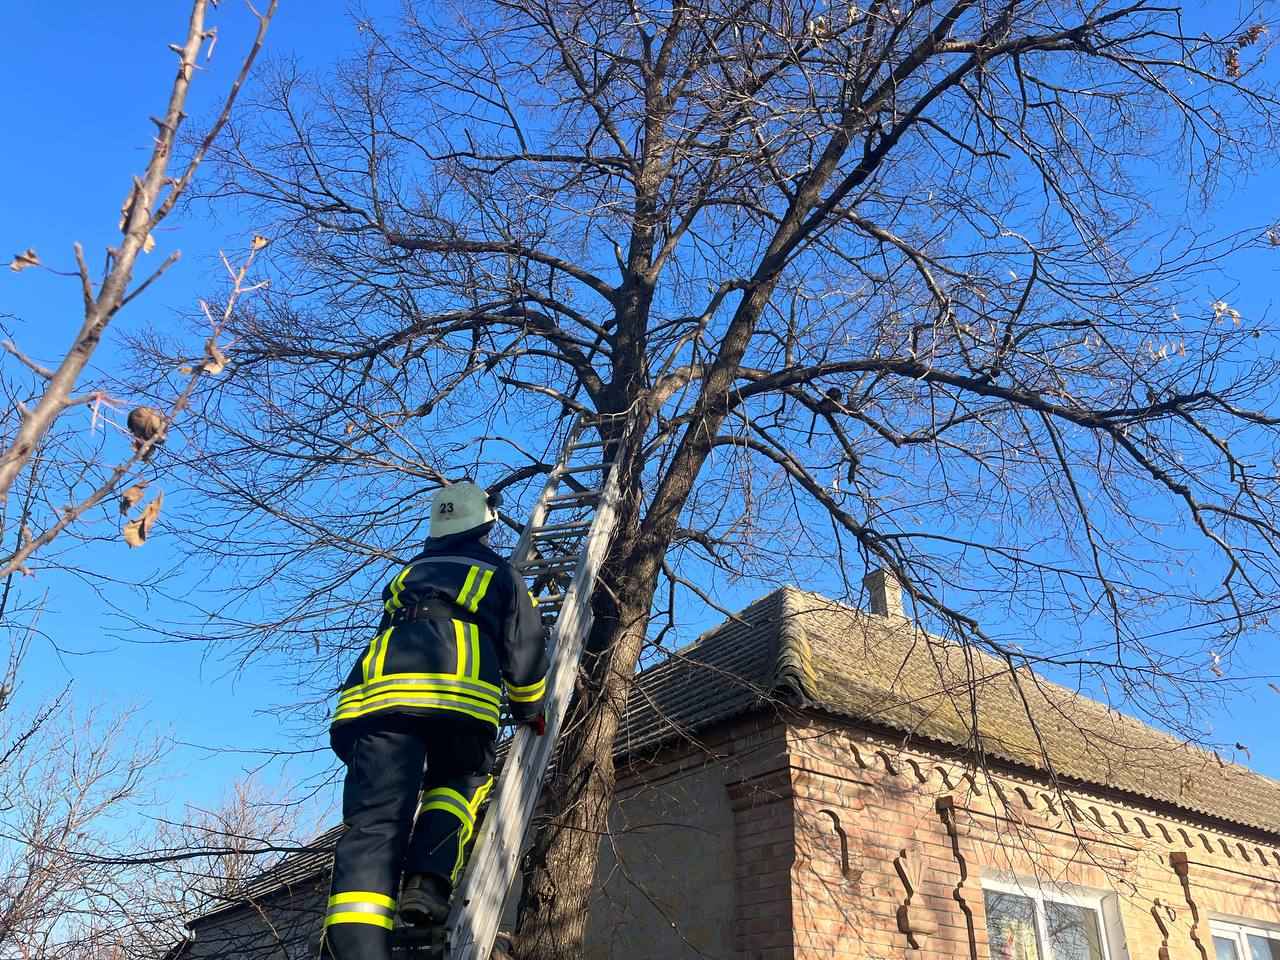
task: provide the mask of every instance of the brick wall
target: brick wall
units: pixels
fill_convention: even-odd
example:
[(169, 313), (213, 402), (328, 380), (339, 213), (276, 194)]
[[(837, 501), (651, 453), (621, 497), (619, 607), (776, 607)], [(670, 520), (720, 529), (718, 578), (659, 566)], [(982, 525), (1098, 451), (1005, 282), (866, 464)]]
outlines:
[(794, 835), (789, 794), (778, 793), (768, 774), (785, 766), (786, 727), (770, 713), (719, 726), (666, 748), (657, 755), (635, 758), (619, 770), (619, 797), (610, 819), (610, 835), (602, 839), (600, 863), (588, 929), (586, 956), (591, 960), (620, 957), (630, 960), (734, 960), (748, 944), (756, 948), (751, 960), (772, 960), (790, 955), (790, 875)]
[[(989, 960), (983, 880), (1031, 880), (1049, 889), (1060, 883), (1106, 892), (1119, 935), (1110, 960), (1212, 960), (1209, 918), (1217, 916), (1280, 924), (1280, 851), (1240, 832), (1208, 829), (1192, 820), (1075, 792), (1064, 797), (1031, 780), (1002, 775), (989, 782), (946, 757), (900, 748), (830, 718), (762, 713), (720, 726), (620, 768), (619, 797), (603, 847), (588, 931), (587, 960), (889, 960)], [(201, 923), (188, 957), (289, 960), (307, 955), (305, 945), (323, 910), (324, 884)]]
[(997, 775), (993, 783), (942, 757), (897, 749), (834, 721), (810, 718), (789, 725), (787, 767), (794, 794), (795, 848), (793, 875), (794, 955), (798, 958), (988, 958), (983, 879), (1033, 881), (1048, 891), (1065, 884), (1107, 892), (1117, 941), (1112, 960), (1209, 960), (1214, 954), (1208, 926), (1210, 916), (1240, 917), (1280, 925), (1280, 852), (1237, 833), (1205, 829), (1191, 820), (1107, 802), (1082, 792), (1061, 796), (1029, 780)]

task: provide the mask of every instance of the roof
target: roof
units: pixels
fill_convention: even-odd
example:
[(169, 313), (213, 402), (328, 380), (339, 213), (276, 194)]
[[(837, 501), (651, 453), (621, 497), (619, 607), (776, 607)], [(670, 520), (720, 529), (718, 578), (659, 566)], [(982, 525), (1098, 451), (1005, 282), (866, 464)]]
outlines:
[(704, 635), (689, 650), (643, 676), (630, 701), (624, 734), (640, 742), (659, 736), (660, 715), (684, 717), (694, 726), (713, 713), (725, 716), (751, 708), (747, 700), (768, 690), (790, 690), (808, 706), (897, 733), (901, 742), (925, 741), (973, 758), (979, 745), (988, 757), (1085, 785), (1090, 785), (1269, 834), (1280, 835), (1280, 783), (1219, 757), (1023, 668), (1015, 671), (992, 655), (923, 633), (901, 617), (881, 616), (847, 608), (823, 596), (784, 587), (754, 603), (733, 619)]
[(328, 873), (331, 867), (334, 848), (343, 828), (339, 825), (325, 831), (310, 841), (306, 846), (285, 855), (276, 863), (246, 882), (235, 894), (221, 897), (216, 905), (210, 907), (186, 924), (188, 928), (221, 914), (238, 909), (247, 903), (259, 903), (268, 896), (315, 882), (319, 875)]
[[(851, 609), (822, 596), (787, 587), (765, 596), (659, 664), (637, 675), (615, 745), (617, 755), (633, 755), (683, 737), (693, 739), (706, 727), (778, 702), (823, 711), (896, 734), (900, 742), (940, 746), (971, 758), (978, 743), (989, 758), (1225, 822), (1280, 836), (1280, 782), (1233, 764), (1024, 669), (1013, 671), (991, 655), (925, 634), (900, 617), (882, 616)], [(250, 882), (242, 899), (255, 900), (328, 871), (337, 827)]]

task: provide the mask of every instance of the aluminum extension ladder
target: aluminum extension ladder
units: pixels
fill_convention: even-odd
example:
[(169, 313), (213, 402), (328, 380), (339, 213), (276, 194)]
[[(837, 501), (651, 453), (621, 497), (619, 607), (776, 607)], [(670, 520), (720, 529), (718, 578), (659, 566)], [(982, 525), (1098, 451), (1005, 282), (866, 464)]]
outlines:
[[(618, 447), (626, 442), (626, 426), (617, 440), (586, 440), (586, 431), (627, 414), (597, 416), (582, 415), (575, 421), (512, 555), (513, 566), (524, 575), (538, 603), (544, 623), (551, 627), (549, 671), (547, 677), (545, 736), (539, 737), (522, 725), (513, 735), (501, 774), (446, 923), (448, 960), (489, 960), (508, 894), (515, 878), (526, 835), (574, 688), (582, 651), (592, 623), (590, 600), (599, 570), (616, 525), (620, 481), (612, 465)], [(550, 585), (553, 592), (537, 595)]]

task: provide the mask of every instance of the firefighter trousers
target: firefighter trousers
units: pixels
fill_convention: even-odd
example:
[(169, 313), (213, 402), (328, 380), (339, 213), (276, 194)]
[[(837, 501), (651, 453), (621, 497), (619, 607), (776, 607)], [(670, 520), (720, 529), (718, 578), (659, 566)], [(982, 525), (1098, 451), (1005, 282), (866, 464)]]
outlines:
[(493, 784), (495, 729), (490, 725), (464, 718), (371, 717), (348, 735), (339, 752), (348, 767), (343, 793), (343, 820), (346, 828), (337, 843), (331, 888), (325, 919), (326, 956), (341, 960), (391, 960), (390, 938), (402, 874), (431, 873), (446, 879), (452, 887), (458, 881), (481, 807)]

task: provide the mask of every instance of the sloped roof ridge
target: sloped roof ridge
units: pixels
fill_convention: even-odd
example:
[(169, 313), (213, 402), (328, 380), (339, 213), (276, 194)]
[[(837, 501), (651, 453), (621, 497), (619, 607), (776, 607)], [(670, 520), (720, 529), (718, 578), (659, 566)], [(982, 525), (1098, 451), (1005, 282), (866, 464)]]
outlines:
[(790, 692), (804, 702), (814, 702), (818, 696), (817, 679), (813, 664), (813, 650), (800, 619), (803, 614), (797, 603), (797, 598), (806, 595), (792, 587), (783, 587), (768, 596), (778, 598), (781, 607), (777, 630), (777, 645), (768, 687), (771, 692)]

